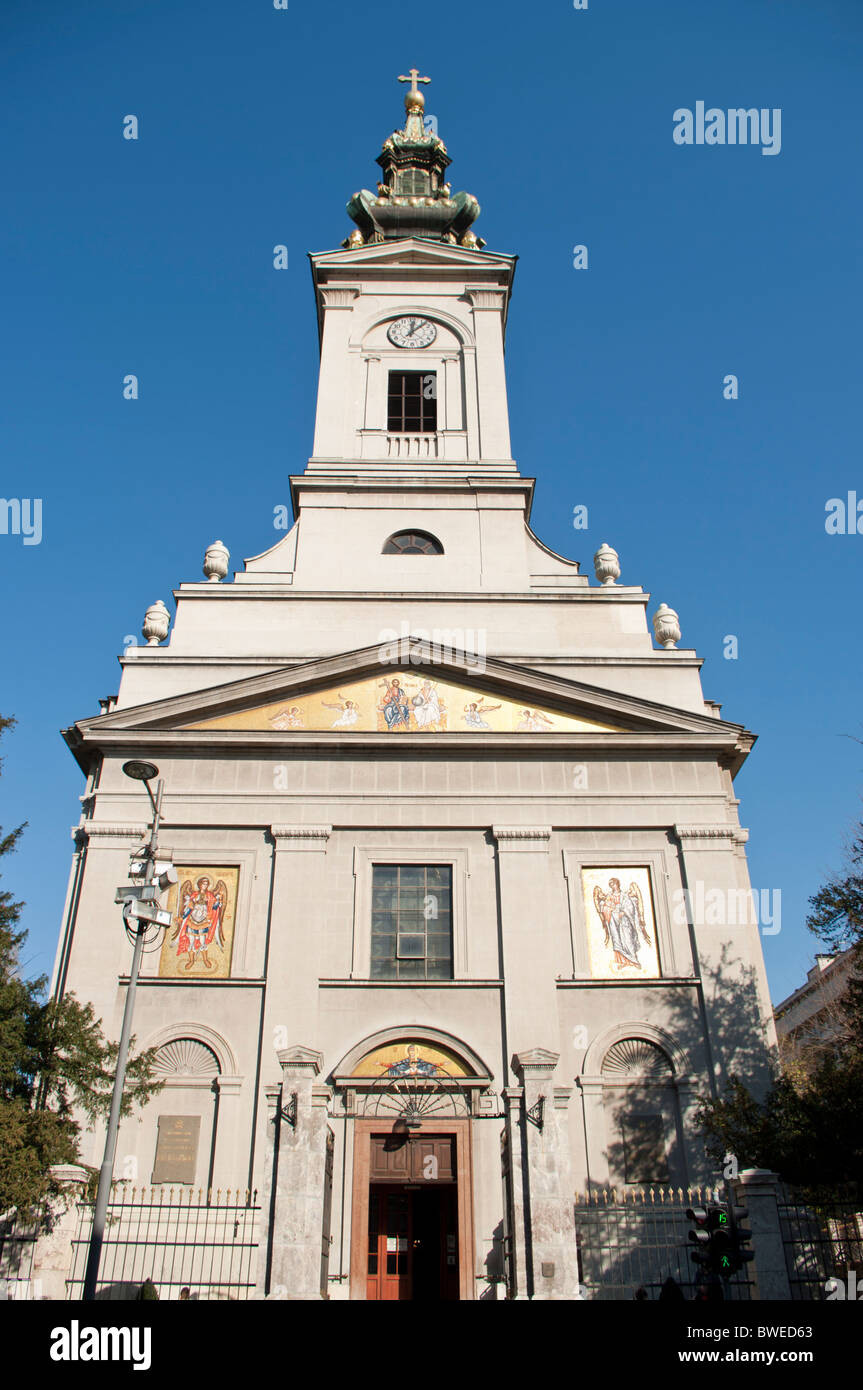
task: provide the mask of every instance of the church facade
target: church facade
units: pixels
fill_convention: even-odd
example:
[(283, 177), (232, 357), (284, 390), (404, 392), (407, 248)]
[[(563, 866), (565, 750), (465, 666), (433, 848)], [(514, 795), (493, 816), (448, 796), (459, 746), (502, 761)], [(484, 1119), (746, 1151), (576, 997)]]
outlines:
[[(147, 828), (147, 797), (121, 770), (131, 758), (154, 761), (164, 782), (160, 845), (179, 875), (163, 901), (172, 921), (144, 961), (133, 1023), (139, 1047), (156, 1047), (165, 1089), (120, 1128), (116, 1177), (262, 1193), (258, 1297), (471, 1300), (500, 1285), (514, 1298), (578, 1297), (574, 1195), (603, 1186), (690, 1185), (710, 1178), (693, 1125), (694, 1106), (734, 1070), (764, 1083), (774, 1036), (757, 924), (745, 910), (750, 886), (733, 780), (755, 740), (703, 696), (697, 654), (679, 647), (677, 615), (663, 605), (649, 625), (647, 592), (622, 582), (616, 553), (604, 544), (595, 557), (596, 581), (546, 547), (529, 527), (534, 481), (519, 472), (510, 445), (503, 347), (516, 258), (487, 249), (472, 228), (480, 209), (473, 195), (450, 191), (444, 142), (424, 128), (423, 97), (412, 71), (404, 125), (383, 144), (379, 189), (356, 193), (347, 207), (357, 227), (340, 249), (311, 256), (321, 353), (313, 455), (291, 483), (294, 526), (226, 582), (229, 554), (219, 541), (206, 552), (203, 581), (180, 583), (172, 629), (162, 604), (148, 610), (144, 646), (124, 653), (119, 694), (64, 734), (87, 779), (54, 984), (92, 1002), (109, 1035), (119, 1034), (131, 953), (113, 897)], [(99, 1165), (103, 1134), (85, 1135), (82, 1161)]]

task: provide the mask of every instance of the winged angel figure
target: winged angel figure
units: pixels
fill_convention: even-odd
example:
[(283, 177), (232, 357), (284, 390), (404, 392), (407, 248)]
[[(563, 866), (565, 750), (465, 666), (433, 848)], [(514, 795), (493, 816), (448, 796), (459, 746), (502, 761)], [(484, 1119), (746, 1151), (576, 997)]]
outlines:
[(228, 892), (224, 881), (219, 878), (214, 887), (209, 877), (203, 876), (194, 883), (190, 878), (184, 881), (181, 888), (175, 928), (171, 938), (172, 942), (177, 941), (177, 956), (188, 955), (185, 970), (192, 970), (199, 954), (206, 969), (215, 969), (215, 963), (209, 959), (208, 950), (215, 943), (220, 949), (224, 949), (223, 919), (227, 904)]
[(595, 906), (603, 927), (605, 945), (612, 948), (614, 957), (613, 968), (619, 970), (628, 967), (642, 969), (638, 956), (641, 945), (639, 933), (648, 946), (652, 946), (652, 940), (647, 930), (643, 898), (637, 883), (632, 882), (626, 892), (622, 891), (620, 880), (613, 876), (609, 881), (609, 891), (604, 893), (599, 884), (595, 886), (593, 896)]

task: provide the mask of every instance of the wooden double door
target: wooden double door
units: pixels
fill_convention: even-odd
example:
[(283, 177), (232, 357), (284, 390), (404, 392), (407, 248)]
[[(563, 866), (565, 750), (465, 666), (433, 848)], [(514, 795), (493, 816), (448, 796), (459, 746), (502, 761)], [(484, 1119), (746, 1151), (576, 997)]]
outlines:
[(371, 1180), (369, 1190), (366, 1298), (375, 1301), (446, 1301), (459, 1299), (458, 1187), (454, 1165), (454, 1137), (445, 1136), (394, 1144), (391, 1136), (375, 1136), (372, 1141)]

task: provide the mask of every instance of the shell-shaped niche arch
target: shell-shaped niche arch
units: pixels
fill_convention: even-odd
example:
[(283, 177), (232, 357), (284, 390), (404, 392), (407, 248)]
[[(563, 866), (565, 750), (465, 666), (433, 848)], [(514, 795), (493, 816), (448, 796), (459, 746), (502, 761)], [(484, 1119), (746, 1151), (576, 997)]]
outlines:
[(196, 1039), (188, 1038), (179, 1038), (159, 1046), (154, 1062), (154, 1073), (161, 1078), (181, 1076), (202, 1078), (218, 1076), (220, 1072), (219, 1061), (212, 1049)]
[(656, 1043), (638, 1037), (617, 1041), (608, 1049), (602, 1062), (601, 1073), (604, 1079), (625, 1081), (638, 1079), (670, 1082), (673, 1078), (673, 1067), (666, 1053)]

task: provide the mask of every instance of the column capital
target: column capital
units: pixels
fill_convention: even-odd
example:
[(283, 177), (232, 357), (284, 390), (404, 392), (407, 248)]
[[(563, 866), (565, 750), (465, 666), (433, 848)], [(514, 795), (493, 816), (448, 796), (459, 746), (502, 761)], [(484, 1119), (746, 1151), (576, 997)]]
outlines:
[(776, 1191), (780, 1183), (779, 1175), (773, 1170), (761, 1168), (750, 1168), (739, 1171), (738, 1181), (751, 1193), (754, 1189), (761, 1188), (765, 1190)]
[(738, 826), (726, 824), (701, 824), (675, 823), (674, 828), (674, 833), (681, 842), (685, 840), (712, 842), (727, 840), (737, 844), (745, 844), (748, 839), (749, 831)]
[(491, 828), (493, 836), (497, 842), (499, 852), (520, 852), (529, 851), (547, 853), (552, 832), (552, 826), (509, 826), (493, 825)]
[(601, 1096), (604, 1088), (604, 1082), (600, 1076), (589, 1076), (582, 1074), (576, 1078), (576, 1083), (583, 1094), (588, 1095)]
[(77, 1164), (55, 1164), (50, 1167), (49, 1172), (52, 1179), (59, 1184), (82, 1186), (86, 1184), (90, 1176), (87, 1170)]
[(296, 825), (272, 824), (269, 829), (275, 843), (276, 852), (290, 851), (309, 852), (325, 852), (329, 837), (332, 833), (332, 826), (316, 825)]
[(550, 1079), (556, 1068), (560, 1054), (543, 1048), (535, 1048), (514, 1055), (512, 1059), (512, 1068), (520, 1075), (524, 1081), (531, 1080), (536, 1081)]
[(335, 287), (320, 288), (320, 292), (323, 304), (326, 309), (336, 308), (341, 309), (351, 309), (356, 298), (360, 297), (362, 290), (360, 286), (339, 286)]
[(503, 309), (505, 300), (505, 293), (501, 290), (490, 289), (486, 287), (465, 285), (465, 295), (469, 300), (474, 310), (492, 310), (499, 311)]
[(113, 839), (141, 841), (147, 835), (147, 827), (140, 823), (116, 823), (89, 821), (85, 821), (72, 828), (72, 834), (73, 838), (84, 836), (89, 840), (94, 839)]
[(215, 1079), (216, 1088), (220, 1096), (238, 1096), (242, 1087), (243, 1077), (239, 1075), (219, 1074)]
[(319, 1052), (301, 1045), (293, 1045), (278, 1051), (277, 1057), (285, 1077), (308, 1077), (312, 1079), (320, 1073), (323, 1063), (323, 1055)]

